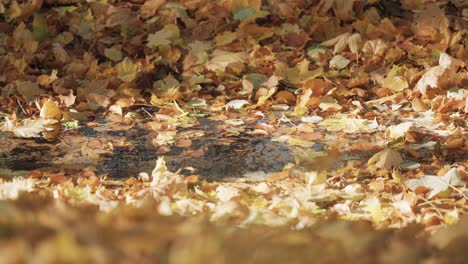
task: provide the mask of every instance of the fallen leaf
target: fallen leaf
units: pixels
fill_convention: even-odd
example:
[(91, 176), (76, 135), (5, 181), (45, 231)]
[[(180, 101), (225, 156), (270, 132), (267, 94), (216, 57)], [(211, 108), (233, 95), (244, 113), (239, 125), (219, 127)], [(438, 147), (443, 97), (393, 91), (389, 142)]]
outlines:
[(147, 0), (149, 1), (145, 1), (144, 4), (140, 7), (140, 11), (141, 17), (145, 19), (154, 16), (159, 8), (167, 1), (165, 0)]
[(376, 120), (371, 121), (371, 120), (346, 117), (341, 117), (339, 118), (330, 118), (322, 121), (317, 125), (325, 126), (328, 131), (341, 131), (349, 133), (371, 132), (378, 128), (378, 124)]
[(360, 34), (358, 33), (351, 34), (351, 33), (346, 32), (334, 38), (329, 40), (322, 43), (323, 46), (329, 47), (334, 46), (334, 50), (333, 52), (334, 54), (339, 53), (343, 51), (348, 47), (349, 47), (350, 51), (354, 53), (358, 53), (360, 50), (360, 45), (362, 40)]
[(413, 122), (404, 122), (397, 125), (393, 125), (389, 127), (388, 126), (389, 137), (393, 139), (396, 139), (404, 136), (409, 130), (413, 125)]
[(218, 71), (225, 71), (226, 67), (233, 63), (245, 63), (247, 62), (248, 54), (245, 52), (230, 52), (218, 49), (213, 52), (211, 60), (206, 64), (206, 68), (209, 70), (214, 71), (220, 70)]
[(131, 82), (135, 79), (138, 72), (140, 68), (138, 64), (133, 63), (133, 62), (130, 58), (126, 57), (123, 61), (116, 66), (117, 72), (117, 77), (123, 81), (126, 82)]
[(379, 169), (390, 169), (398, 167), (403, 163), (403, 159), (400, 153), (397, 151), (387, 148), (377, 153), (368, 160), (367, 165), (370, 169), (378, 168)]
[(225, 202), (230, 200), (240, 195), (239, 191), (237, 188), (230, 186), (221, 186), (221, 185), (216, 188), (216, 196), (220, 201)]
[(20, 126), (12, 128), (11, 132), (13, 132), (15, 136), (22, 138), (29, 138), (40, 137), (42, 132), (55, 130), (48, 125), (52, 125), (58, 123), (58, 121), (53, 119), (45, 119), (41, 118), (39, 119), (27, 119), (23, 120)]
[(58, 121), (62, 119), (63, 114), (57, 103), (53, 101), (49, 100), (48, 100), (46, 101), (45, 101), (40, 111), (40, 117), (46, 119), (53, 119), (58, 120)]
[(439, 194), (448, 190), (453, 187), (462, 186), (467, 183), (461, 178), (460, 174), (456, 168), (452, 168), (443, 176), (425, 175), (418, 179), (412, 179), (405, 181), (405, 184), (413, 191), (420, 187), (426, 187), (431, 190), (428, 195), (428, 199), (429, 199)]
[(422, 94), (426, 94), (427, 88), (446, 88), (440, 84), (444, 82), (451, 81), (450, 79), (454, 77), (459, 64), (454, 58), (445, 53), (441, 53), (439, 59), (439, 65), (431, 68), (426, 72), (416, 84), (415, 89), (422, 93)]
[(350, 60), (346, 58), (341, 55), (336, 55), (331, 59), (329, 64), (331, 68), (337, 69), (340, 70), (346, 67), (347, 67), (350, 62)]
[(230, 101), (225, 105), (226, 109), (233, 109), (237, 110), (242, 108), (245, 105), (249, 103), (247, 100), (237, 99), (236, 100), (232, 100)]
[(173, 43), (179, 41), (180, 37), (180, 31), (176, 24), (169, 24), (162, 27), (164, 28), (160, 30), (153, 34), (148, 35), (147, 42), (148, 40), (147, 46), (151, 48), (157, 48), (162, 45), (168, 45)]

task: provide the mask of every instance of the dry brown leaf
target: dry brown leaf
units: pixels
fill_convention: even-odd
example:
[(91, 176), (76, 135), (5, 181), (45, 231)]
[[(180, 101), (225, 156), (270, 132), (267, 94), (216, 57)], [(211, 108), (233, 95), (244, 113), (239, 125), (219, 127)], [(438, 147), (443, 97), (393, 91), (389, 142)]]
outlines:
[(387, 148), (377, 153), (369, 159), (367, 164), (370, 169), (390, 169), (394, 168), (399, 167), (402, 162), (403, 164), (403, 159), (400, 153), (396, 151), (389, 148)]

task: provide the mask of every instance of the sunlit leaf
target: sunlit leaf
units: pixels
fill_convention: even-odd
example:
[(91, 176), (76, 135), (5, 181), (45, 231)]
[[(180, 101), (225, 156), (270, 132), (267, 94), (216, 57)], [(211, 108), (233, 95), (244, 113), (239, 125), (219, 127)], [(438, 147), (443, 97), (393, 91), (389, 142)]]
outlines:
[(235, 109), (239, 109), (243, 107), (244, 105), (248, 104), (248, 101), (246, 100), (241, 100), (238, 99), (230, 101), (226, 104), (226, 108), (228, 109), (230, 108)]
[(36, 120), (28, 119), (23, 120), (21, 125), (12, 129), (13, 132), (15, 136), (22, 138), (29, 138), (40, 137), (42, 132), (47, 131), (54, 130), (48, 126), (56, 123), (59, 121), (52, 119), (45, 119), (41, 118), (39, 119), (34, 119)]
[(396, 151), (389, 148), (387, 148), (377, 153), (368, 160), (367, 164), (369, 168), (388, 169), (399, 167), (403, 162), (403, 159), (400, 153)]
[(422, 186), (430, 189), (431, 190), (428, 195), (428, 198), (431, 198), (437, 195), (450, 189), (450, 188), (464, 185), (466, 182), (461, 178), (460, 174), (456, 168), (452, 168), (443, 176), (426, 175), (420, 178), (407, 180), (405, 183), (413, 192), (417, 188)]
[(18, 178), (20, 179), (14, 179), (13, 181), (9, 182), (1, 183), (0, 186), (0, 200), (12, 199), (16, 199), (18, 196), (20, 192), (29, 192), (33, 191), (33, 188), (36, 182), (32, 179), (24, 179)]
[(46, 100), (48, 101), (45, 101), (40, 111), (40, 117), (46, 119), (52, 119), (59, 120), (61, 119), (63, 115), (61, 110), (56, 102), (50, 100)]
[(328, 131), (342, 131), (348, 133), (370, 132), (375, 130), (379, 126), (376, 120), (359, 119), (355, 118), (345, 117), (340, 118), (332, 118), (326, 119), (318, 124), (322, 126), (325, 126)]
[(389, 127), (388, 126), (389, 137), (393, 139), (399, 138), (404, 136), (409, 130), (413, 125), (413, 123), (411, 122), (404, 122), (397, 125), (393, 125)]

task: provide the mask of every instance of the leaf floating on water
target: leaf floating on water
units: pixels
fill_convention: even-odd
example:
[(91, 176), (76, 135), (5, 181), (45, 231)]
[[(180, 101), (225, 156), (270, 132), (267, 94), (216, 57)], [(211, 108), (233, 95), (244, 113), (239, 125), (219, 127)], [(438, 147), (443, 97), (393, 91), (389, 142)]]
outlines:
[(54, 124), (55, 124), (59, 121), (52, 119), (45, 119), (41, 118), (34, 120), (30, 119), (26, 119), (22, 121), (22, 125), (14, 128), (11, 131), (13, 132), (15, 136), (22, 138), (31, 138), (40, 137), (42, 132), (49, 131), (53, 130), (53, 128), (49, 128), (48, 126)]

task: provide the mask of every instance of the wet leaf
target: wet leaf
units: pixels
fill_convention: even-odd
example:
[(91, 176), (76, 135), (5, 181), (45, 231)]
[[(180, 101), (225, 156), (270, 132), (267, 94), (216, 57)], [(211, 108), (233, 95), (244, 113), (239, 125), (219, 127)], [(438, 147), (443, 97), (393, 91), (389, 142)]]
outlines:
[(38, 119), (27, 119), (23, 120), (20, 126), (15, 127), (11, 129), (15, 136), (22, 138), (31, 138), (40, 137), (42, 132), (55, 130), (54, 129), (54, 128), (49, 127), (49, 126), (57, 123), (59, 121), (52, 119), (45, 119), (42, 118)]

